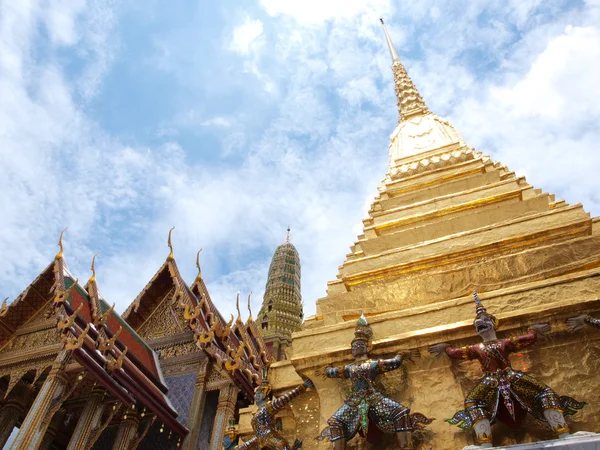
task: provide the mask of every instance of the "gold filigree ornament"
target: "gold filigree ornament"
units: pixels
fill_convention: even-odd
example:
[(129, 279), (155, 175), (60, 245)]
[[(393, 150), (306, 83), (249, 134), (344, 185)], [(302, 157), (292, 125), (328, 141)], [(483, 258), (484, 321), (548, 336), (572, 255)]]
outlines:
[(231, 334), (231, 327), (235, 318), (232, 314), (230, 320), (227, 324), (223, 325), (219, 323), (215, 331), (215, 334), (220, 338), (225, 339), (223, 338), (228, 338)]
[[(57, 327), (58, 329), (63, 330), (73, 327), (74, 324), (79, 312), (80, 312), (83, 306), (83, 302), (80, 305), (70, 316), (66, 317), (58, 322)], [(88, 327), (89, 329), (89, 324)]]
[(60, 292), (56, 294), (53, 301), (55, 306), (64, 304), (71, 292), (78, 283), (78, 278), (76, 278), (69, 288)]
[(190, 307), (190, 306), (191, 305), (185, 304), (184, 311), (184, 319), (191, 321), (192, 321), (199, 318), (201, 314), (201, 305), (198, 305), (194, 307)]
[(110, 353), (108, 354), (112, 356), (108, 359), (107, 364), (107, 369), (112, 372), (121, 369), (126, 355), (128, 351), (128, 347), (127, 349), (126, 345), (124, 349), (116, 359)]
[(99, 337), (97, 344), (98, 350), (105, 354), (113, 350), (115, 346), (117, 340), (122, 331), (122, 327), (119, 328), (112, 338), (106, 339)]
[(234, 352), (231, 348), (229, 351), (229, 357), (225, 364), (225, 368), (229, 371), (233, 371), (239, 368), (242, 362), (241, 358), (244, 354), (245, 344), (241, 341), (238, 347)]
[(114, 302), (113, 304), (106, 312), (101, 314), (97, 317), (94, 318), (93, 323), (95, 327), (100, 327), (106, 324), (108, 319), (108, 318), (114, 310), (115, 306)]
[(90, 323), (85, 328), (79, 335), (79, 336), (67, 334), (63, 335), (62, 342), (63, 340), (65, 350), (71, 350), (80, 349), (83, 345), (90, 328)]

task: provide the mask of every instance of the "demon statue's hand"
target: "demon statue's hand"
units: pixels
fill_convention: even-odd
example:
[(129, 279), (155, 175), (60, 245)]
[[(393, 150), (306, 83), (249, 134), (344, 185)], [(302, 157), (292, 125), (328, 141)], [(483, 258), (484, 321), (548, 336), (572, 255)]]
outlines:
[(536, 324), (531, 326), (530, 328), (536, 331), (540, 336), (544, 336), (551, 331), (551, 327), (549, 324), (545, 323), (546, 324)]
[(584, 315), (577, 316), (575, 317), (571, 317), (566, 320), (566, 324), (571, 328), (573, 332), (578, 331), (584, 328), (585, 326), (585, 318), (588, 316), (584, 314)]
[(309, 388), (314, 388), (314, 383), (309, 378), (305, 378), (303, 382), (304, 387), (308, 389)]
[(415, 348), (409, 350), (405, 352), (401, 355), (404, 360), (408, 360), (412, 362), (413, 363), (415, 363), (415, 359), (421, 358), (421, 354), (419, 350)]
[(450, 346), (450, 344), (446, 343), (439, 343), (437, 344), (432, 345), (428, 348), (429, 354), (433, 354), (437, 357), (438, 357), (444, 353), (445, 353), (446, 348)]

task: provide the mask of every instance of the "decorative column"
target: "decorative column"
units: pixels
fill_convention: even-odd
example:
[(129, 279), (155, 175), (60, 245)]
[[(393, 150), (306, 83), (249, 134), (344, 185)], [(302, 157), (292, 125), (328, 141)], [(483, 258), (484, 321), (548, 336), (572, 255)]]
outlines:
[(86, 450), (89, 439), (93, 429), (99, 425), (105, 408), (102, 402), (105, 392), (103, 387), (96, 387), (92, 389), (91, 394), (84, 407), (68, 445), (67, 450)]
[(6, 443), (19, 419), (24, 412), (24, 405), (17, 398), (11, 398), (0, 410), (0, 448), (3, 448)]
[(212, 450), (221, 450), (222, 446), (222, 442), (226, 428), (227, 423), (229, 418), (234, 415), (239, 388), (233, 384), (220, 388), (217, 411), (213, 425), (211, 437), (212, 436), (209, 449)]
[(130, 450), (130, 447), (137, 438), (138, 434), (139, 419), (137, 413), (134, 411), (128, 411), (126, 414), (126, 418), (121, 422), (113, 445), (112, 450)]
[(187, 426), (190, 432), (185, 439), (183, 445), (183, 450), (197, 450), (199, 447), (199, 441), (202, 421), (205, 407), (206, 393), (206, 385), (208, 369), (208, 358), (200, 362), (200, 366), (196, 377), (194, 393), (191, 405)]
[(49, 374), (43, 384), (20, 428), (19, 432), (9, 450), (17, 450), (21, 449), (36, 450), (40, 447), (42, 440), (51, 421), (52, 417), (48, 417), (52, 410), (55, 411), (57, 402), (62, 403), (62, 396), (66, 392), (68, 384), (68, 379), (64, 371), (64, 369), (70, 357), (70, 352), (63, 350), (58, 353)]
[(39, 445), (39, 450), (49, 450), (53, 442), (57, 435), (62, 421), (66, 412), (64, 409), (60, 409), (57, 413), (55, 413), (45, 433), (40, 446)]

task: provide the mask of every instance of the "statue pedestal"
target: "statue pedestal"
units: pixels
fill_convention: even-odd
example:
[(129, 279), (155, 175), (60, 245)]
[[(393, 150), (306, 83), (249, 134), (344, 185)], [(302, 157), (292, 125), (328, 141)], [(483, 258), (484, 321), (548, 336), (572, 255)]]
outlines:
[[(560, 439), (530, 443), (513, 445), (493, 448), (497, 449), (526, 450), (546, 449), (559, 450), (600, 450), (600, 434), (582, 431), (575, 433), (564, 439)], [(463, 448), (463, 450), (479, 450), (482, 448), (478, 446), (468, 446)]]

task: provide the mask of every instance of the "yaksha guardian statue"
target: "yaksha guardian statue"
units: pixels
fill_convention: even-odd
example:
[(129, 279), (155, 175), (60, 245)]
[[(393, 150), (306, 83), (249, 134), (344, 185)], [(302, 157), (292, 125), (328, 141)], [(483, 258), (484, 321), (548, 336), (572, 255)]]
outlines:
[(289, 445), (288, 441), (279, 434), (276, 429), (276, 414), (280, 411), (296, 397), (305, 391), (306, 389), (314, 386), (311, 380), (307, 379), (300, 385), (284, 394), (271, 400), (271, 386), (268, 380), (267, 374), (263, 373), (261, 384), (255, 391), (255, 402), (258, 408), (251, 421), (251, 425), (256, 436), (234, 448), (238, 450), (296, 450), (302, 448), (302, 441), (296, 439), (292, 446)]
[[(336, 411), (328, 421), (329, 426), (323, 430), (317, 439), (322, 440), (327, 438), (334, 443), (334, 450), (345, 450), (346, 442), (359, 433), (366, 438), (373, 426), (385, 433), (396, 433), (401, 448), (412, 448), (411, 432), (420, 426), (431, 423), (432, 420), (419, 413), (411, 414), (410, 409), (385, 396), (375, 387), (374, 382), (378, 374), (398, 369), (402, 365), (403, 356), (399, 354), (390, 359), (373, 360), (368, 358), (368, 353), (371, 345), (372, 331), (363, 313), (358, 321), (355, 330), (355, 337), (350, 345), (355, 362), (341, 368), (327, 367), (322, 375), (329, 378), (349, 378), (353, 383), (352, 393), (341, 408)], [(419, 352), (412, 351), (417, 357)]]
[(497, 419), (513, 427), (518, 426), (528, 413), (542, 421), (546, 421), (560, 438), (568, 436), (570, 432), (563, 416), (573, 414), (586, 405), (566, 396), (560, 397), (549, 387), (527, 374), (512, 368), (509, 359), (509, 354), (534, 344), (538, 334), (545, 334), (551, 327), (547, 324), (532, 325), (526, 335), (504, 339), (497, 339), (496, 334), (498, 320), (485, 309), (475, 291), (474, 294), (476, 306), (475, 331), (484, 339), (482, 343), (453, 349), (446, 343), (433, 345), (428, 349), (431, 353), (439, 355), (444, 351), (450, 358), (466, 360), (478, 359), (481, 364), (484, 374), (475, 387), (467, 396), (464, 403), (465, 409), (458, 412), (448, 422), (464, 428), (473, 428), (478, 444), (482, 447), (492, 447), (492, 439), (491, 424)]

